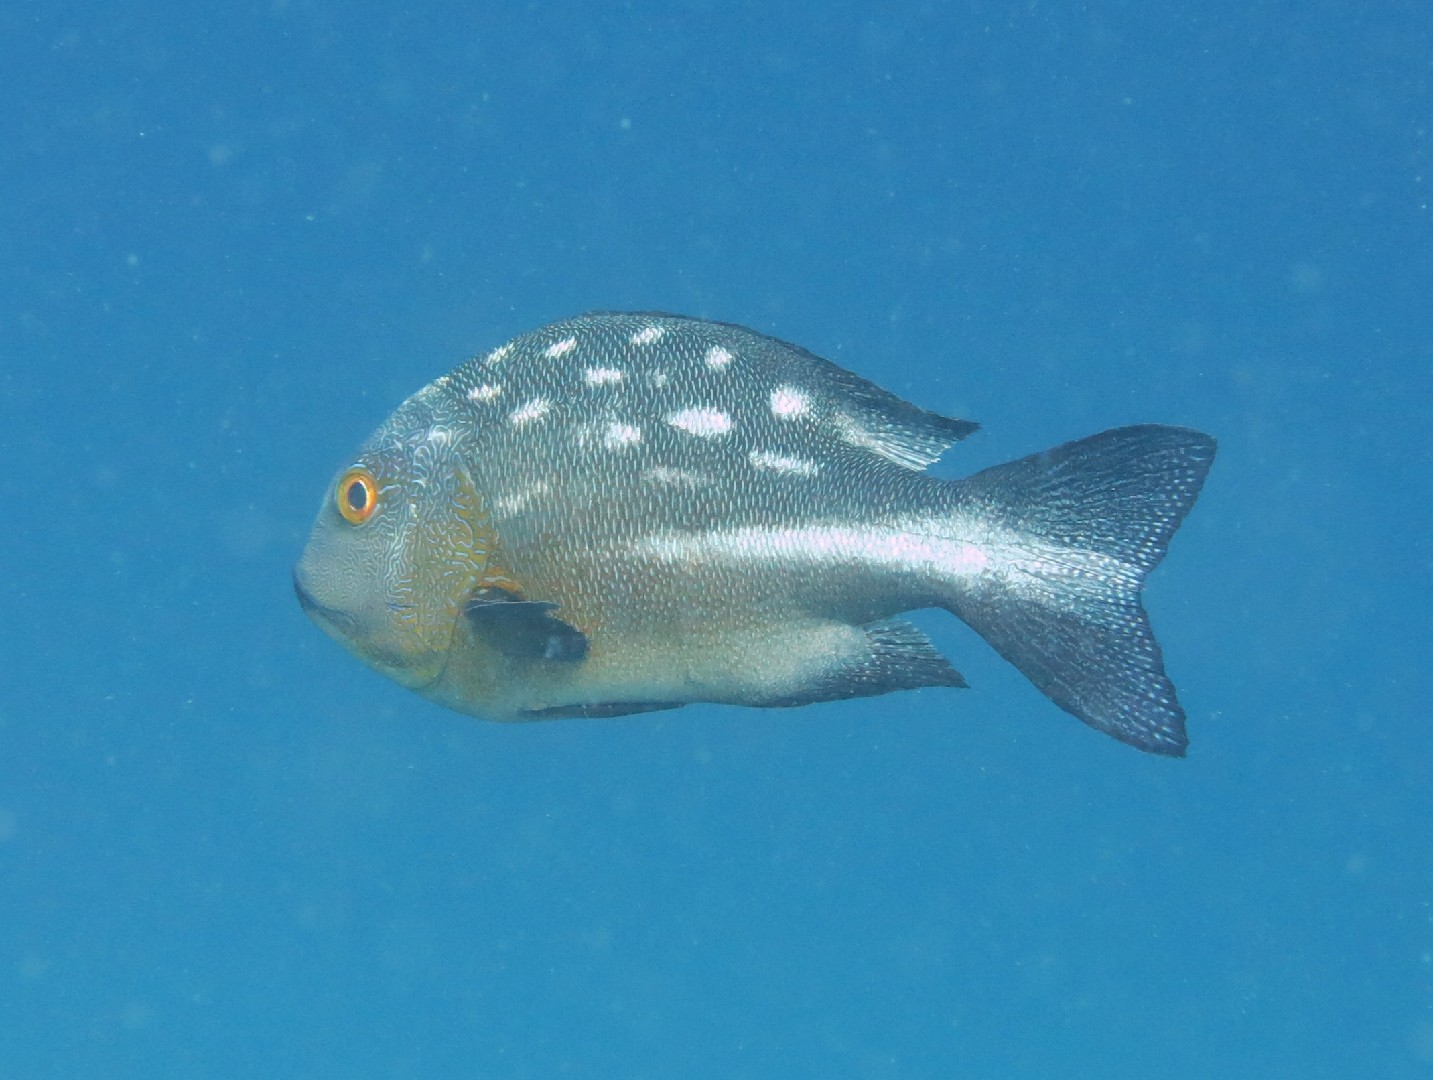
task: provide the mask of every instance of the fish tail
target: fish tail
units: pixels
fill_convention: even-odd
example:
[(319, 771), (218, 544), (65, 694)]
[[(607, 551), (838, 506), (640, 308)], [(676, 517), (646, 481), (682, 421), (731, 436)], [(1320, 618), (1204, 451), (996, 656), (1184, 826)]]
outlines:
[(1186, 750), (1185, 717), (1140, 599), (1144, 581), (1165, 555), (1168, 543), (1193, 504), (1215, 455), (1216, 442), (1204, 433), (1182, 428), (1147, 425), (1112, 430), (984, 471), (950, 486), (956, 505), (946, 508), (946, 522), (962, 537), (980, 537), (974, 544), (963, 543), (961, 573), (953, 575), (944, 605), (974, 629), (1052, 701), (1091, 726), (1142, 750), (1181, 757)]

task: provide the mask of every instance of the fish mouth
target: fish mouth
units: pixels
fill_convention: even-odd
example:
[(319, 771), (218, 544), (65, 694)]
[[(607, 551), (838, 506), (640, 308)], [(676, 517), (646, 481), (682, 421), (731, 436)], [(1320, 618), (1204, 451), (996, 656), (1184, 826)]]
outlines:
[(299, 568), (295, 566), (292, 573), (294, 591), (302, 609), (326, 630), (345, 639), (352, 639), (358, 630), (357, 620), (345, 612), (326, 606), (316, 599), (305, 585)]
[(372, 667), (401, 685), (418, 691), (440, 679), (447, 667), (449, 658), (447, 652), (435, 663), (415, 664), (413, 657), (399, 650), (375, 646), (370, 635), (365, 633), (362, 620), (350, 613), (324, 604), (311, 593), (305, 583), (300, 567), (295, 566), (292, 573), (293, 587), (300, 606), (323, 631)]

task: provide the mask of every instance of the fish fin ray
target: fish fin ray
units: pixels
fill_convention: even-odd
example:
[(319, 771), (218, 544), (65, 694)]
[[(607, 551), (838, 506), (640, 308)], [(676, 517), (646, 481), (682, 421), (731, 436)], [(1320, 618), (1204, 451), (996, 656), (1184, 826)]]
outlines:
[(887, 619), (861, 626), (867, 646), (864, 651), (825, 671), (806, 685), (792, 692), (752, 703), (767, 707), (792, 707), (820, 702), (878, 695), (896, 691), (938, 686), (965, 688), (968, 684), (964, 678), (935, 647), (920, 629), (903, 619)]
[(921, 410), (914, 406), (907, 407), (921, 416), (906, 415), (897, 419), (889, 412), (848, 410), (837, 414), (831, 421), (838, 437), (849, 445), (869, 451), (888, 461), (912, 471), (922, 471), (938, 459), (952, 445), (978, 428), (974, 422), (951, 418)]
[(921, 471), (937, 460), (949, 447), (978, 430), (978, 423), (924, 410), (850, 372), (832, 366), (831, 375), (842, 403), (840, 408), (829, 420), (839, 438), (848, 444), (866, 450), (912, 471)]
[(1186, 750), (1185, 713), (1164, 670), (1162, 653), (1140, 599), (1146, 575), (1162, 560), (1170, 539), (1195, 501), (1216, 452), (1212, 437), (1186, 429), (1149, 425), (1112, 430), (989, 470), (954, 484), (959, 515), (996, 524), (1012, 538), (994, 570), (955, 587), (947, 606), (972, 627), (1052, 701), (1091, 726), (1141, 750), (1182, 757)]
[(521, 660), (572, 663), (586, 659), (589, 641), (584, 633), (552, 613), (559, 607), (555, 603), (528, 600), (503, 588), (487, 587), (478, 590), (466, 605), (465, 614), (475, 632), (496, 650), (506, 656)]

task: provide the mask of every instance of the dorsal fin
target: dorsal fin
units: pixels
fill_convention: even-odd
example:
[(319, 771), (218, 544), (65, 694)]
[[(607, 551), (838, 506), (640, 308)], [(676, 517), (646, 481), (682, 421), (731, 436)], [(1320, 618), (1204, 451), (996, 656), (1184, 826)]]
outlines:
[(848, 444), (865, 449), (906, 468), (919, 472), (938, 459), (950, 446), (979, 429), (977, 422), (949, 417), (922, 409), (852, 373), (829, 364), (832, 380), (838, 384), (844, 399), (842, 408), (830, 419), (839, 437)]

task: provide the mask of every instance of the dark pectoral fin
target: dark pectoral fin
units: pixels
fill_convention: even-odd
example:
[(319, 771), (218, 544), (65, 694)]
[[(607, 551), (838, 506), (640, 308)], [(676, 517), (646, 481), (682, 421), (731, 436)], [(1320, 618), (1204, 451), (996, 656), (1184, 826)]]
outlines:
[(589, 649), (586, 634), (552, 614), (559, 606), (551, 602), (527, 601), (503, 589), (483, 588), (476, 593), (466, 608), (466, 615), (475, 632), (496, 650), (512, 658), (537, 661), (574, 662), (585, 658)]

